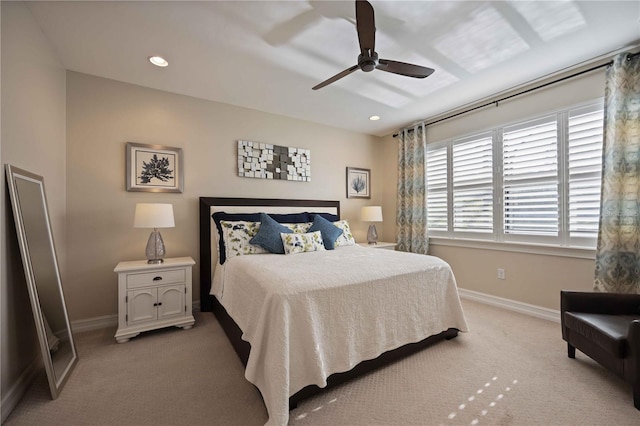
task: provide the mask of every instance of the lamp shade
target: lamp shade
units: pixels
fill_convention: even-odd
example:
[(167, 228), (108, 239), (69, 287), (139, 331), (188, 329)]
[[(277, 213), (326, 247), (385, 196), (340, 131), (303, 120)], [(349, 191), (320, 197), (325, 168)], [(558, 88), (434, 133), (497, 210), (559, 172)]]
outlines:
[(382, 222), (383, 220), (382, 211), (381, 206), (366, 206), (361, 208), (361, 220), (364, 222)]
[(138, 203), (135, 210), (134, 227), (137, 228), (170, 228), (175, 226), (172, 204), (146, 203)]

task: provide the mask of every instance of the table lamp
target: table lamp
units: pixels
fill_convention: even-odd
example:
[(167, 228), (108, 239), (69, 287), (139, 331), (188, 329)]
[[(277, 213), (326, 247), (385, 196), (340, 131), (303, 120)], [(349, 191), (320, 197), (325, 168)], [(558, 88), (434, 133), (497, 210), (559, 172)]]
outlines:
[(170, 228), (175, 226), (173, 212), (172, 204), (144, 203), (137, 203), (135, 211), (134, 228), (153, 228), (147, 243), (145, 253), (149, 264), (158, 264), (163, 262), (163, 258), (165, 254), (165, 248), (164, 243), (158, 228)]
[[(382, 222), (383, 220), (382, 211), (381, 206), (366, 206), (361, 208), (361, 220), (364, 222)], [(367, 240), (369, 244), (377, 244), (378, 237), (376, 229), (373, 223), (369, 225), (367, 236)]]

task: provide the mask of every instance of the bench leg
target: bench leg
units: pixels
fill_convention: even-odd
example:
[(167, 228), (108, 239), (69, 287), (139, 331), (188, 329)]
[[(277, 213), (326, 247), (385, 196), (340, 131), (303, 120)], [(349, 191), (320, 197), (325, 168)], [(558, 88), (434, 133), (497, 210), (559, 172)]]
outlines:
[(568, 356), (570, 358), (575, 358), (575, 354), (576, 348), (570, 344), (568, 343), (567, 342)]
[(639, 410), (640, 410), (640, 384), (634, 384), (633, 387), (633, 391), (634, 407)]

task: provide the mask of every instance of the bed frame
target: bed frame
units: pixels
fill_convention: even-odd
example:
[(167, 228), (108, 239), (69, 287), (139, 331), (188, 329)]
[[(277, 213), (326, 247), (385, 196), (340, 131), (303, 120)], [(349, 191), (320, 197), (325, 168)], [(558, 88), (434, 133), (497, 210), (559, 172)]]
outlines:
[[(212, 238), (212, 227), (211, 208), (215, 206), (267, 206), (290, 207), (308, 207), (308, 211), (312, 211), (316, 208), (335, 208), (340, 217), (340, 201), (310, 200), (264, 199), (200, 197), (200, 297), (201, 311), (211, 312), (215, 315), (245, 368), (251, 347), (249, 343), (241, 339), (242, 332), (234, 321), (215, 297), (210, 294), (212, 278), (211, 250)], [(429, 337), (419, 342), (408, 344), (382, 354), (375, 359), (363, 361), (347, 372), (333, 374), (327, 378), (327, 386), (323, 388), (313, 385), (307, 386), (296, 393), (289, 398), (290, 409), (295, 408), (300, 401), (335, 386), (419, 351), (435, 343), (445, 339), (450, 340), (458, 335), (458, 329), (451, 328), (438, 334)]]

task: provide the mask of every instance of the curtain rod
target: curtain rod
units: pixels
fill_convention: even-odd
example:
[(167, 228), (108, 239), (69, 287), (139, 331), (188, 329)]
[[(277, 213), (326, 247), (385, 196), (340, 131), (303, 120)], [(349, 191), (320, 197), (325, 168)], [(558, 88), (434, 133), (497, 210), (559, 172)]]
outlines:
[[(424, 124), (426, 127), (458, 116), (463, 115), (478, 109), (493, 105), (497, 106), (501, 102), (536, 90), (561, 82), (596, 70), (605, 67), (607, 67), (613, 64), (613, 59), (607, 62), (566, 76), (531, 88), (484, 104), (453, 114), (437, 120)], [(640, 50), (639, 52), (627, 54), (627, 61), (634, 57), (640, 55)], [(400, 132), (393, 134), (394, 138), (398, 136)], [(414, 129), (407, 129), (406, 131), (410, 132)]]

